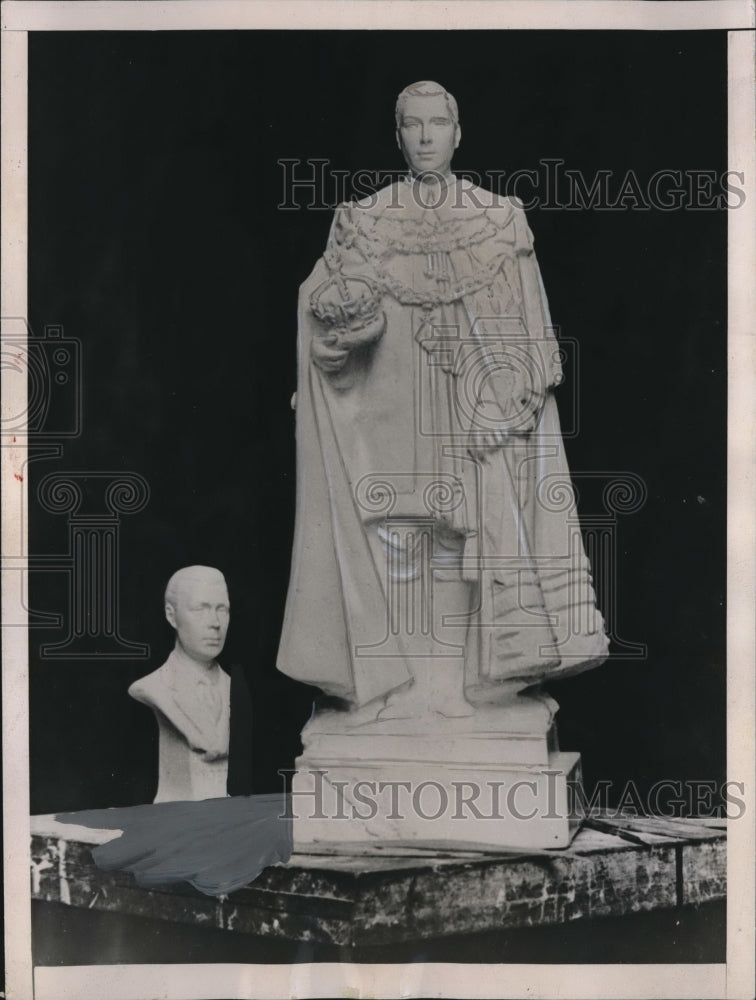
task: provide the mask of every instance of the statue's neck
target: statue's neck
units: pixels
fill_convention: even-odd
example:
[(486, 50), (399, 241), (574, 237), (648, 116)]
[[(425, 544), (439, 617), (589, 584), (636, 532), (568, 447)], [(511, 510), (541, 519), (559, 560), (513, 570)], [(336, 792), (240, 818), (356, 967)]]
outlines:
[(457, 178), (450, 171), (443, 175), (438, 173), (420, 174), (409, 173), (407, 181), (411, 186), (412, 195), (411, 201), (416, 210), (420, 210), (423, 216), (429, 211), (440, 217), (444, 214), (448, 206), (454, 199), (454, 192)]
[(437, 189), (444, 190), (451, 186), (456, 180), (455, 176), (450, 170), (443, 174), (438, 173), (440, 172), (417, 173), (410, 171), (409, 178), (412, 183), (419, 184), (430, 189)]
[(217, 666), (215, 659), (208, 661), (201, 661), (194, 658), (188, 653), (177, 638), (174, 648), (173, 654), (174, 658), (179, 660), (184, 667), (191, 669), (202, 675), (205, 675), (212, 672)]

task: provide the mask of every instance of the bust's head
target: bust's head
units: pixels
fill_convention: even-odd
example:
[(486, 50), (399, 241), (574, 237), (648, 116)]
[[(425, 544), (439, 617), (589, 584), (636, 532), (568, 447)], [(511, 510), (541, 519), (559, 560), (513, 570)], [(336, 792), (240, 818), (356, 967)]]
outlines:
[(459, 145), (461, 134), (457, 102), (441, 85), (432, 81), (423, 81), (406, 87), (398, 97), (396, 104), (397, 141), (413, 176), (449, 176), (454, 151)]
[(165, 594), (165, 613), (168, 621), (176, 631), (176, 645), (188, 656), (197, 663), (207, 666), (213, 662), (223, 649), (228, 628), (230, 611), (228, 592), (223, 574), (218, 569), (202, 566), (192, 566), (178, 570), (169, 580)]

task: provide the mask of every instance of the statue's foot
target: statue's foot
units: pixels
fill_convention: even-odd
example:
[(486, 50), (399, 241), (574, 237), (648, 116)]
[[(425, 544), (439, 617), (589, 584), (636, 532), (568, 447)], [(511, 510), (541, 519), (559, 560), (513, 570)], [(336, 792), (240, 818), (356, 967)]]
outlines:
[(476, 710), (474, 706), (465, 701), (455, 701), (455, 702), (434, 707), (434, 713), (447, 718), (454, 718), (469, 717), (476, 714)]
[(421, 691), (417, 685), (412, 686), (389, 693), (384, 706), (378, 713), (378, 719), (382, 721), (390, 719), (421, 718), (432, 714), (432, 709), (425, 693)]
[(381, 698), (375, 700), (360, 708), (351, 710), (347, 715), (345, 723), (349, 729), (368, 725), (377, 721), (386, 702), (386, 698)]
[(450, 718), (469, 717), (475, 715), (476, 709), (460, 695), (434, 698), (432, 694), (422, 689), (414, 687), (389, 694), (385, 705), (379, 712), (377, 717), (379, 721), (410, 718), (421, 719), (431, 719), (435, 717)]

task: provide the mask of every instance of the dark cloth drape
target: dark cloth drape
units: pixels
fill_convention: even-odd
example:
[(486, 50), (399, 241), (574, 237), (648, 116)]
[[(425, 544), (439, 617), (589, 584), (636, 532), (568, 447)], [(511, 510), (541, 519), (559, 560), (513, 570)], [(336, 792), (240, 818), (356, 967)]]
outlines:
[(287, 797), (279, 793), (212, 799), (194, 802), (173, 802), (61, 814), (55, 818), (62, 823), (73, 823), (95, 829), (122, 830), (121, 836), (92, 850), (92, 857), (97, 867), (107, 871), (120, 870), (131, 872), (140, 886), (151, 888), (185, 881), (207, 895), (227, 894), (243, 887), (255, 879), (264, 868), (279, 862), (287, 863), (292, 851), (292, 822)]

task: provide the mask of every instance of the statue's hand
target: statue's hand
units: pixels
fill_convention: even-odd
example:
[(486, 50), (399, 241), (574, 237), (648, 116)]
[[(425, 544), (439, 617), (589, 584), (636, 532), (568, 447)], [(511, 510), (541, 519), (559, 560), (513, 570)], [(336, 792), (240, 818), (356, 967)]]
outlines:
[(340, 336), (341, 342), (350, 348), (359, 347), (372, 343), (377, 340), (383, 335), (386, 325), (386, 314), (382, 312), (370, 320), (360, 325), (355, 325), (344, 329)]
[(485, 389), (478, 398), (474, 416), (474, 448), (485, 451), (500, 447), (512, 441), (531, 434), (537, 426), (546, 396), (525, 379), (505, 370), (496, 372), (494, 377), (489, 379)]
[(327, 327), (312, 340), (311, 354), (313, 362), (323, 371), (330, 374), (338, 373), (344, 366), (351, 351), (357, 348), (362, 348), (373, 343), (383, 335), (386, 325), (386, 315), (382, 312), (376, 316), (364, 322), (344, 325), (337, 327)]
[(336, 333), (314, 337), (311, 346), (311, 355), (313, 363), (324, 372), (331, 374), (339, 372), (344, 366), (349, 356), (349, 349), (341, 342)]
[(468, 443), (468, 450), (474, 459), (480, 459), (493, 452), (499, 450), (516, 439), (516, 436), (511, 434), (505, 429), (499, 429), (486, 432), (477, 432), (472, 434)]

